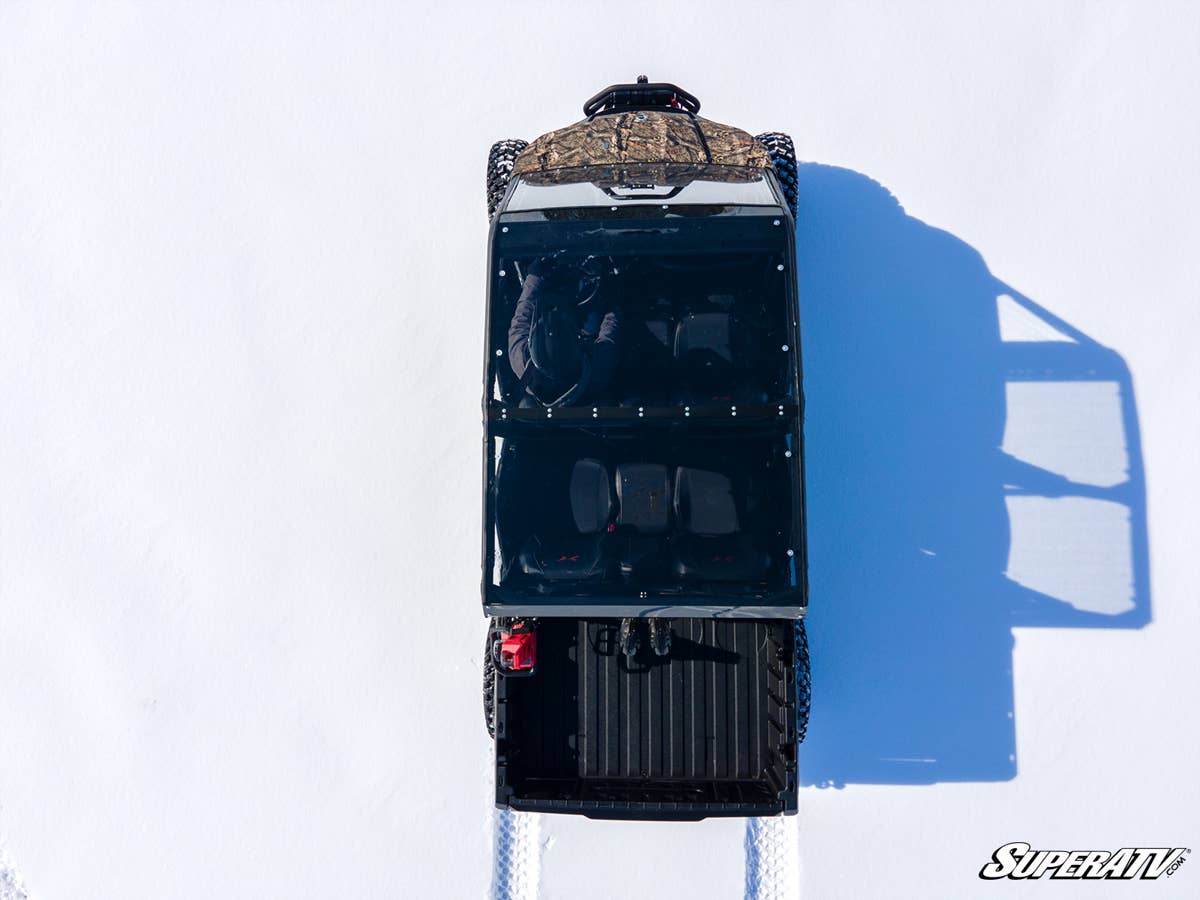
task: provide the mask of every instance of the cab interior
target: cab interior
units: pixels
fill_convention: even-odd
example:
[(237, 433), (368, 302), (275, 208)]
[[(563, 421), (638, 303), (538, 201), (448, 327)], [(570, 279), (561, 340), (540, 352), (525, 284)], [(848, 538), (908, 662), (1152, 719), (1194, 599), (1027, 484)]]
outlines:
[[(626, 407), (700, 405), (708, 403), (770, 403), (783, 399), (789, 392), (790, 352), (783, 286), (776, 254), (764, 252), (605, 255), (606, 273), (598, 302), (619, 316), (620, 363), (612, 383), (597, 387), (587, 402)], [(508, 331), (526, 276), (539, 257), (525, 256), (500, 261), (505, 274), (492, 301), (491, 345), (501, 351), (494, 363), (494, 399), (518, 406), (533, 405), (504, 357)]]

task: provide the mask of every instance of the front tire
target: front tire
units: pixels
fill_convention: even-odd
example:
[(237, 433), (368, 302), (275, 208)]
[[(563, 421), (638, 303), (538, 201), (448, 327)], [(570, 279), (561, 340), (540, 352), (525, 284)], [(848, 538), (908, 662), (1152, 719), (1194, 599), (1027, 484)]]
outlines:
[(793, 141), (789, 135), (777, 131), (756, 135), (756, 140), (766, 146), (789, 208), (795, 218), (797, 214), (798, 206), (798, 192), (797, 165)]
[(508, 187), (514, 162), (519, 154), (528, 146), (528, 142), (520, 139), (507, 139), (495, 142), (489, 151), (486, 174), (486, 194), (488, 217), (492, 217), (501, 202)]

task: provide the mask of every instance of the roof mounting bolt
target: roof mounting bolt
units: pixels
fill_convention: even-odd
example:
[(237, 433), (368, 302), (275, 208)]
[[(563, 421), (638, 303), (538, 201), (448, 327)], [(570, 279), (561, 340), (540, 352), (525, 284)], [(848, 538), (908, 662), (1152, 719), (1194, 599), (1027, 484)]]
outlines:
[(611, 211), (617, 211), (618, 207), (614, 205), (610, 207)]
[(598, 418), (598, 413), (594, 410), (593, 409), (592, 415), (593, 419)]
[(662, 209), (665, 210), (669, 209), (669, 204), (662, 204)]
[[(775, 226), (779, 226), (782, 222), (778, 219), (774, 219), (776, 220), (773, 220), (773, 225)], [(507, 231), (506, 227), (504, 230)]]
[(547, 418), (552, 418), (553, 413), (552, 410), (547, 410), (546, 414)]
[(503, 356), (503, 350), (498, 348), (495, 352), (495, 356), (499, 357)]
[(685, 410), (684, 414), (685, 416), (686, 417), (690, 417), (690, 411), (686, 409)]
[(598, 412), (598, 408), (594, 406), (593, 408), (592, 406), (592, 411), (593, 413), (597, 413)]
[[(509, 229), (506, 225), (501, 228), (502, 233), (508, 233)], [(777, 219), (775, 224), (779, 224)]]
[(779, 271), (783, 271), (785, 267), (784, 268), (784, 264), (781, 263), (777, 265), (777, 270)]
[(504, 269), (500, 269), (502, 270), (499, 270), (499, 275), (500, 277), (504, 277), (506, 276), (506, 272)]
[(787, 344), (783, 344), (781, 348), (783, 352), (787, 352), (789, 349), (789, 345)]
[(788, 549), (787, 552), (787, 556), (790, 557), (794, 557), (794, 550), (792, 549)]
[(731, 405), (731, 408), (730, 406), (731, 411), (736, 411), (737, 408), (736, 405)]
[(640, 413), (644, 411), (644, 407), (640, 406), (638, 408), (638, 412)]
[(785, 458), (791, 458), (792, 456), (792, 451), (790, 450), (786, 450), (784, 456), (785, 454)]

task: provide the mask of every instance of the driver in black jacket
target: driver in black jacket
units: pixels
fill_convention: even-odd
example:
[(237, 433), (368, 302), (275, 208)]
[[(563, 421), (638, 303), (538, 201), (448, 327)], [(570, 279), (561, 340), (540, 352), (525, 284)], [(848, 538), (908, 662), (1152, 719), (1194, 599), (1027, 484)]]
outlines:
[(610, 261), (591, 256), (576, 264), (553, 257), (537, 259), (526, 276), (508, 333), (509, 362), (528, 398), (550, 409), (603, 398), (612, 382), (619, 358), (620, 317), (616, 311), (606, 306), (607, 283), (616, 273)]

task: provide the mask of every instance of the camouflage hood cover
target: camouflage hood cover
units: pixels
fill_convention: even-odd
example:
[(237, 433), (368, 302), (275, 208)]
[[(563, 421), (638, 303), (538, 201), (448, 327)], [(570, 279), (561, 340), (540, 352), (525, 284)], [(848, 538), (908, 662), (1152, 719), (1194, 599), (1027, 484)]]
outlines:
[(586, 182), (602, 186), (619, 186), (635, 183), (663, 185), (680, 185), (700, 180), (728, 183), (747, 183), (761, 179), (761, 170), (753, 167), (720, 165), (661, 163), (633, 163), (568, 167), (528, 172), (522, 175), (526, 183), (541, 186)]
[(536, 139), (517, 157), (512, 170), (513, 175), (544, 173), (560, 169), (633, 163), (668, 163), (763, 168), (771, 167), (768, 150), (745, 131), (698, 117), (676, 112), (638, 111), (598, 116), (548, 133)]

